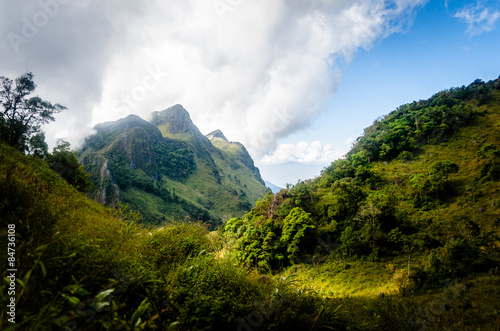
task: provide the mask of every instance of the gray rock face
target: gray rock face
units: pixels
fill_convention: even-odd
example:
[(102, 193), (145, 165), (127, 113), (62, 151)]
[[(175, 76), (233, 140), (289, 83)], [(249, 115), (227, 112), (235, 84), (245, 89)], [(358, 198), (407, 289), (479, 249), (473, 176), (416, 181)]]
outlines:
[(196, 128), (193, 123), (188, 112), (180, 105), (178, 104), (167, 109), (162, 111), (154, 112), (152, 118), (151, 123), (156, 126), (166, 125), (169, 133), (174, 134), (191, 131)]
[(210, 140), (215, 139), (213, 138), (218, 138), (222, 139), (226, 141), (228, 141), (226, 137), (224, 135), (221, 130), (218, 129), (206, 135), (206, 137)]
[(116, 143), (116, 150), (121, 152), (128, 160), (132, 169), (142, 169), (146, 174), (155, 179), (157, 179), (157, 175), (158, 171), (152, 145), (151, 144), (151, 138), (144, 128), (140, 127), (136, 127), (120, 135), (119, 139)]

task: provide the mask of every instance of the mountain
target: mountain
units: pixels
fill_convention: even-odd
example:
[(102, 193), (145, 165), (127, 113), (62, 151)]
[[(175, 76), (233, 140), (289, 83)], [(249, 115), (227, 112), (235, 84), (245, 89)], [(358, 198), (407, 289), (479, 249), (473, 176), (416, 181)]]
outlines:
[(273, 193), (277, 193), (283, 188), (281, 187), (280, 187), (268, 181), (265, 181), (265, 183), (266, 187), (268, 187)]
[[(441, 91), (428, 99), (403, 105), (366, 128), (346, 156), (325, 168), (319, 177), (302, 181), (275, 194), (267, 194), (253, 210), (240, 219), (231, 219), (225, 228), (231, 238), (237, 238), (234, 251), (242, 263), (265, 271), (274, 270), (284, 276), (294, 274), (295, 279), (303, 281), (324, 295), (368, 295), (381, 292), (419, 295), (465, 279), (477, 279), (496, 273), (500, 264), (500, 78), (489, 82), (475, 81), (467, 86)], [(312, 265), (325, 264), (314, 271)], [(410, 329), (404, 326), (395, 329)], [(282, 272), (289, 265), (288, 272)]]
[(157, 224), (169, 219), (183, 219), (187, 216), (191, 219), (208, 221), (214, 225), (248, 211), (267, 191), (258, 169), (244, 146), (236, 142), (229, 142), (219, 130), (204, 136), (192, 121), (188, 112), (179, 104), (162, 111), (154, 112), (150, 123), (133, 114), (117, 121), (95, 125), (95, 134), (87, 138), (79, 154), (80, 161), (84, 166), (95, 186), (88, 196), (105, 205), (117, 205), (121, 202), (125, 203), (142, 215), (147, 223)]
[[(217, 231), (209, 232), (204, 224), (180, 222), (157, 227), (140, 224), (138, 215), (122, 205), (112, 209), (90, 200), (54, 170), (53, 164), (40, 157), (24, 155), (0, 140), (0, 237), (9, 243), (0, 247), (0, 253), (8, 257), (9, 267), (3, 289), (7, 294), (8, 318), (0, 318), (0, 329), (53, 330), (83, 328), (91, 330), (151, 329), (206, 330), (252, 329), (273, 330), (498, 330), (500, 285), (500, 79), (488, 83), (476, 82), (466, 87), (441, 91), (429, 99), (404, 105), (368, 127), (346, 157), (331, 164), (317, 178), (300, 182), (275, 194), (268, 193), (243, 218), (233, 218)], [(131, 188), (149, 198), (151, 193), (137, 185), (141, 182), (156, 195), (161, 177), (187, 184), (203, 165), (190, 141), (164, 138), (151, 123), (132, 115), (116, 122), (99, 125), (91, 144), (96, 151), (87, 150), (87, 161), (103, 174), (102, 186), (112, 188), (102, 200), (122, 199)], [(221, 155), (245, 155), (238, 144), (228, 142), (219, 130), (205, 137)], [(121, 170), (130, 176), (110, 177)], [(228, 152), (216, 147), (216, 143), (227, 147)]]

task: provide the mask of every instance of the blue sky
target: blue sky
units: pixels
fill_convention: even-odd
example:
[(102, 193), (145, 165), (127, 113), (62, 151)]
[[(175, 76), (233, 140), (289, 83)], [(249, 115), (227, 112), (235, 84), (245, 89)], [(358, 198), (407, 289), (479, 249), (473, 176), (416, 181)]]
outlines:
[[(296, 144), (300, 142), (320, 141), (323, 145), (330, 144), (338, 154), (343, 154), (349, 150), (349, 142), (356, 139), (377, 117), (387, 114), (401, 105), (415, 100), (426, 99), (441, 90), (468, 84), (478, 78), (488, 81), (500, 77), (500, 18), (496, 20), (491, 30), (473, 33), (468, 31), (469, 25), (455, 15), (465, 8), (478, 8), (475, 12), (481, 12), (488, 8), (490, 13), (500, 12), (500, 2), (496, 1), (442, 1), (434, 0), (414, 11), (413, 18), (403, 31), (377, 40), (369, 50), (360, 49), (350, 62), (341, 65), (342, 77), (337, 93), (329, 98), (325, 111), (309, 127), (281, 140), (280, 144)], [(262, 164), (263, 176), (282, 185), (287, 182), (294, 183), (299, 179), (305, 179), (310, 177), (298, 177), (298, 173), (281, 173), (276, 170), (280, 165), (270, 166)], [(330, 163), (312, 162), (319, 167), (309, 169), (308, 175), (320, 174), (317, 170)], [(484, 21), (474, 26), (479, 30)], [(285, 168), (290, 169), (290, 163)]]
[[(496, 22), (494, 30), (475, 35), (471, 35), (466, 32), (468, 25), (454, 16), (457, 12), (473, 2), (467, 1), (448, 1), (447, 8), (445, 2), (435, 0), (416, 10), (413, 22), (404, 31), (380, 40), (369, 50), (360, 50), (353, 59), (342, 67), (342, 82), (336, 94), (330, 98), (327, 112), (317, 119), (312, 127), (305, 130), (294, 137), (290, 137), (290, 141), (300, 141), (307, 137), (311, 139), (314, 135), (321, 141), (334, 141), (338, 144), (349, 138), (355, 138), (361, 134), (363, 129), (374, 121), (377, 117), (388, 113), (400, 105), (416, 100), (428, 98), (435, 93), (441, 90), (468, 84), (478, 78), (485, 80), (495, 79), (500, 76), (500, 19)], [(500, 6), (498, 1), (485, 2), (500, 12)], [(336, 129), (328, 130), (329, 126)]]
[(390, 112), (402, 104), (426, 98), (443, 89), (469, 84), (477, 78), (489, 80), (500, 76), (500, 0), (461, 1), (457, 0), (208, 0), (180, 0), (139, 2), (135, 0), (29, 0), (0, 2), (0, 75), (14, 78), (28, 71), (33, 72), (40, 97), (67, 107), (46, 130), (47, 141), (53, 147), (58, 139), (66, 139), (77, 149), (96, 124), (135, 114), (148, 119), (153, 112), (181, 103), (203, 134), (220, 128), (229, 140), (241, 142), (247, 147), (265, 179), (279, 185), (317, 176), (322, 168), (348, 151), (351, 143), (378, 117)]

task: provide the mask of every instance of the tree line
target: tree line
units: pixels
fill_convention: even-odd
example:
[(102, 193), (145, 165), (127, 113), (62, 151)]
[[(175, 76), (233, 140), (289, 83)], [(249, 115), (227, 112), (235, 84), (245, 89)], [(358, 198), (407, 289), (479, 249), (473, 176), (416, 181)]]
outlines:
[(82, 192), (86, 192), (92, 188), (92, 184), (89, 180), (78, 160), (76, 152), (72, 151), (68, 142), (60, 141), (50, 154), (45, 139), (45, 134), (42, 129), (43, 125), (55, 121), (55, 115), (67, 108), (58, 103), (54, 104), (37, 96), (32, 96), (36, 88), (34, 76), (30, 71), (12, 80), (0, 75), (0, 102), (3, 109), (0, 113), (0, 141), (15, 148), (24, 154), (43, 159), (50, 164), (52, 169), (62, 176), (66, 181)]

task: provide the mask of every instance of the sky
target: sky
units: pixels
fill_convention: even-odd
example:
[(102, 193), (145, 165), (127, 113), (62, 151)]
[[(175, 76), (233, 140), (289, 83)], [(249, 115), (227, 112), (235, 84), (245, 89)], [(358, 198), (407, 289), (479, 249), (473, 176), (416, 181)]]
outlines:
[(465, 1), (455, 0), (210, 0), (133, 1), (129, 0), (25, 0), (0, 2), (0, 75), (14, 78), (28, 71), (33, 72), (37, 86), (36, 93), (44, 99), (65, 105), (68, 109), (58, 115), (56, 121), (45, 128), (47, 140), (52, 147), (58, 139), (69, 140), (76, 149), (96, 124), (136, 114), (146, 119), (154, 112), (181, 103), (204, 134), (221, 129), (227, 138), (245, 144), (265, 179), (280, 186), (319, 175), (322, 168), (346, 153), (352, 144), (375, 119), (388, 113), (405, 103), (427, 98), (444, 89), (466, 85), (478, 78), (486, 81), (500, 77), (500, 0)]

